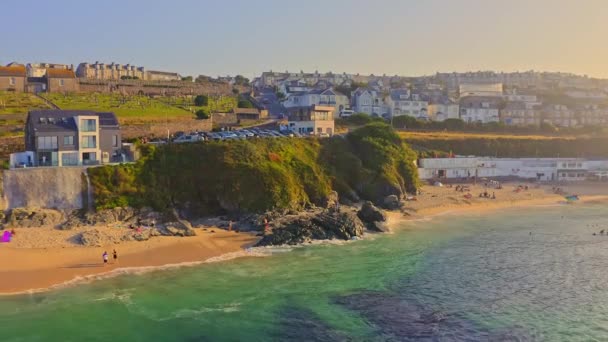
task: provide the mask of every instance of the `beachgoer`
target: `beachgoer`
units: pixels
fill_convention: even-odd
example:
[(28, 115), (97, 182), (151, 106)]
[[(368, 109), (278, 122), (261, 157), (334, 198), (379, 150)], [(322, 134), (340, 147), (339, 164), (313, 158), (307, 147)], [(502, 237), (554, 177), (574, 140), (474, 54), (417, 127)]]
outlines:
[(15, 237), (14, 236), (16, 235), (16, 231), (13, 229), (15, 228), (11, 229), (11, 236)]
[(152, 219), (151, 224), (152, 227), (155, 227), (156, 222), (155, 219)]
[(230, 219), (228, 227), (228, 231), (232, 231), (233, 223), (232, 219), (231, 221)]
[(115, 249), (113, 251), (113, 257), (114, 263), (116, 263), (118, 258), (118, 255)]
[(492, 194), (492, 199), (496, 199), (496, 196), (494, 191)]
[(104, 267), (108, 262), (108, 255), (107, 251), (103, 251), (105, 252), (102, 254), (103, 261), (104, 263)]

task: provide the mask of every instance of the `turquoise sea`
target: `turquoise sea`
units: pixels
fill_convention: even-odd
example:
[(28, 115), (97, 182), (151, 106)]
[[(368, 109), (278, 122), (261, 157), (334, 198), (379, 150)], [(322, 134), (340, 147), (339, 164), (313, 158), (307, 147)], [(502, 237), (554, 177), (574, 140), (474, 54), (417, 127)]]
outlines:
[(265, 249), (260, 253), (271, 256), (246, 258), (141, 274), (130, 274), (44, 293), (0, 298), (0, 341), (393, 341), (608, 341), (608, 235), (592, 235), (608, 227), (608, 207), (604, 204), (529, 208), (463, 216), (440, 216), (427, 221), (407, 222), (393, 234), (373, 236), (365, 240), (335, 245), (314, 245), (289, 249)]

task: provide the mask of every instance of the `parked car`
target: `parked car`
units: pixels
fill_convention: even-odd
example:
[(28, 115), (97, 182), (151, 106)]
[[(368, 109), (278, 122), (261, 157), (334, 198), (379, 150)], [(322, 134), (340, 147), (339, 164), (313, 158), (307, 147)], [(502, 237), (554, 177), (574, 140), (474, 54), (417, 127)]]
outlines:
[(187, 143), (201, 141), (201, 137), (200, 136), (196, 134), (197, 135), (183, 135), (173, 140), (174, 143)]

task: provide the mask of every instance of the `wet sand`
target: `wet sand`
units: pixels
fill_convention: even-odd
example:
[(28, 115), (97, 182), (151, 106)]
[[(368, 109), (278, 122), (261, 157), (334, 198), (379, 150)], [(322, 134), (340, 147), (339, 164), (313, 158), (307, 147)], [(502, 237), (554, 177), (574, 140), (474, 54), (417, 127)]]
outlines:
[[(34, 248), (11, 247), (10, 244), (0, 244), (0, 258), (3, 262), (0, 271), (0, 294), (11, 294), (42, 290), (68, 282), (76, 282), (90, 280), (103, 275), (116, 274), (134, 268), (153, 267), (205, 261), (215, 257), (234, 257), (256, 242), (257, 238), (252, 234), (229, 232), (215, 228), (215, 233), (198, 229), (195, 237), (157, 237), (145, 242), (131, 241), (97, 247), (67, 246), (57, 247)], [(18, 229), (16, 240), (27, 239), (27, 230), (35, 230), (40, 228)], [(102, 254), (106, 250), (110, 255), (108, 264), (104, 266)], [(114, 262), (112, 255), (113, 248), (118, 252), (118, 261)]]

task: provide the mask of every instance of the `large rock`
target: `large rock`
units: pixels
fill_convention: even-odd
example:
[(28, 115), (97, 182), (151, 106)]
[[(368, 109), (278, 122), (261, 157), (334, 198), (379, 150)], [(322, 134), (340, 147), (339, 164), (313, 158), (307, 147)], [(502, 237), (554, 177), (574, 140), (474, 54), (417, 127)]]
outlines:
[(334, 239), (349, 240), (355, 237), (362, 236), (364, 231), (364, 225), (354, 212), (346, 211), (339, 212), (331, 211), (325, 211), (321, 212), (307, 212), (297, 215), (282, 218), (271, 224), (273, 233), (265, 235), (257, 246), (280, 245), (291, 245), (300, 244), (314, 240), (329, 240)]
[(162, 235), (161, 234), (156, 228), (147, 228), (142, 230), (139, 232), (135, 230), (133, 230), (125, 234), (121, 239), (123, 241), (146, 241), (153, 237), (158, 236)]
[(86, 214), (84, 220), (87, 224), (92, 225), (97, 225), (101, 224), (103, 225), (112, 224), (117, 222), (134, 223), (137, 219), (137, 213), (135, 209), (128, 207), (116, 207), (116, 208), (100, 210), (94, 213), (90, 213)]
[(100, 247), (104, 245), (114, 243), (119, 243), (118, 239), (111, 235), (107, 233), (97, 229), (92, 229), (79, 234), (79, 241), (82, 245), (87, 246), (93, 246)]
[(335, 191), (331, 191), (325, 200), (324, 206), (328, 209), (336, 207), (339, 201), (339, 196), (337, 192)]
[(360, 210), (358, 211), (357, 216), (367, 225), (373, 224), (376, 222), (385, 222), (387, 218), (383, 211), (375, 206), (370, 202), (366, 200), (363, 204)]
[(64, 215), (59, 211), (50, 209), (30, 208), (15, 208), (10, 211), (7, 220), (7, 226), (10, 227), (21, 228), (44, 227), (54, 227), (60, 224), (64, 220)]
[(383, 206), (385, 209), (392, 210), (398, 210), (401, 206), (401, 204), (398, 196), (396, 195), (390, 195), (386, 197), (385, 197), (383, 201)]
[(163, 235), (188, 237), (186, 236), (195, 236), (196, 233), (189, 224), (185, 223), (182, 219), (182, 221), (170, 222), (164, 224), (163, 228)]

